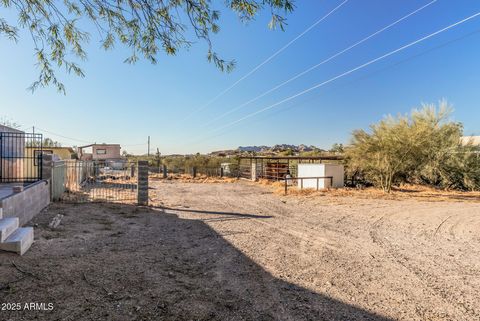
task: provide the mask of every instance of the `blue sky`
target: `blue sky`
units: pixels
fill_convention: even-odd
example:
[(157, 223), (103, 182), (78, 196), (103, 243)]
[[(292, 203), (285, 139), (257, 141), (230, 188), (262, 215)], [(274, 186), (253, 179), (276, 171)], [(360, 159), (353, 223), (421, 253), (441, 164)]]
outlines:
[[(88, 48), (89, 59), (81, 64), (87, 76), (80, 79), (72, 75), (59, 74), (68, 89), (65, 97), (53, 88), (40, 89), (33, 94), (26, 89), (37, 76), (31, 42), (24, 32), (18, 45), (0, 38), (0, 115), (16, 121), (24, 127), (34, 126), (69, 138), (43, 133), (67, 145), (80, 145), (84, 142), (120, 143), (128, 152), (145, 153), (147, 136), (151, 136), (152, 151), (158, 147), (163, 154), (205, 152), (222, 149), (236, 148), (240, 145), (312, 144), (326, 149), (336, 142), (348, 143), (352, 129), (363, 128), (389, 114), (405, 113), (423, 103), (435, 103), (444, 98), (454, 106), (453, 119), (463, 123), (467, 135), (480, 133), (480, 58), (480, 21), (479, 17), (410, 48), (265, 112), (220, 131), (214, 131), (224, 125), (331, 78), (480, 11), (480, 0), (440, 0), (401, 23), (274, 92), (212, 124), (204, 125), (217, 116), (245, 102), (327, 58), (427, 3), (430, 0), (351, 0), (272, 60), (202, 111), (193, 113), (339, 4), (342, 0), (298, 0), (296, 11), (289, 16), (286, 32), (268, 30), (268, 13), (260, 14), (256, 20), (244, 26), (233, 13), (223, 10), (221, 18), (221, 32), (213, 38), (216, 50), (226, 58), (235, 58), (238, 67), (230, 74), (222, 73), (206, 60), (206, 45), (200, 42), (172, 57), (161, 55), (156, 66), (142, 60), (135, 65), (123, 64), (129, 51), (119, 46), (113, 51), (104, 52), (93, 33)], [(13, 19), (11, 11), (0, 15)]]

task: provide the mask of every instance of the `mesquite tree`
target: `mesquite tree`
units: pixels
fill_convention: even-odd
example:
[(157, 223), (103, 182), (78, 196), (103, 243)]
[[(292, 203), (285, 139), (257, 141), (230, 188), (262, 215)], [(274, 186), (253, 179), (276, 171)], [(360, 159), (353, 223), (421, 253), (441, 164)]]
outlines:
[[(207, 59), (221, 70), (230, 71), (234, 66), (234, 60), (224, 60), (214, 51), (210, 36), (220, 30), (219, 23), (220, 11), (214, 8), (211, 0), (65, 0), (61, 1), (45, 0), (0, 0), (0, 7), (14, 11), (19, 19), (15, 22), (9, 21), (0, 14), (0, 34), (14, 41), (18, 39), (20, 28), (27, 29), (34, 44), (35, 55), (38, 61), (39, 77), (31, 86), (31, 90), (52, 84), (61, 92), (65, 92), (64, 86), (57, 77), (56, 72), (59, 67), (80, 76), (84, 75), (82, 69), (75, 61), (84, 60), (87, 56), (84, 47), (91, 35), (83, 30), (78, 25), (90, 24), (97, 30), (104, 49), (112, 49), (117, 42), (131, 48), (131, 54), (124, 60), (132, 64), (142, 57), (155, 64), (161, 52), (174, 56), (179, 49), (190, 46), (194, 39), (204, 40), (208, 45)], [(270, 28), (283, 28), (285, 24), (285, 14), (293, 10), (295, 0), (224, 0), (224, 6), (237, 13), (241, 21), (248, 21), (254, 18), (261, 9), (271, 9)], [(193, 30), (193, 40), (187, 36)]]
[(394, 184), (406, 182), (426, 184), (443, 188), (453, 188), (473, 190), (480, 188), (480, 160), (477, 147), (470, 144), (462, 145), (461, 140), (463, 128), (461, 123), (450, 121), (449, 117), (451, 110), (446, 101), (441, 101), (438, 109), (433, 105), (423, 105), (422, 109), (413, 111), (410, 115), (394, 117), (389, 116), (377, 123), (370, 126), (370, 131), (358, 130), (353, 132), (351, 145), (346, 152), (349, 169), (353, 171), (361, 172), (365, 177), (388, 193)]

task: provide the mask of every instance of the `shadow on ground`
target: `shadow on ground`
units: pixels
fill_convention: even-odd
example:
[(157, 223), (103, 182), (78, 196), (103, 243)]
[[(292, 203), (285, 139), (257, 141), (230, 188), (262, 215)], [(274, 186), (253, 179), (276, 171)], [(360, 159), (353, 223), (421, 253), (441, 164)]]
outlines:
[[(274, 277), (223, 238), (203, 221), (181, 219), (170, 209), (148, 209), (131, 206), (108, 204), (55, 204), (35, 219), (37, 240), (28, 253), (22, 257), (0, 252), (0, 294), (3, 302), (41, 302), (54, 304), (53, 311), (0, 311), (2, 320), (212, 320), (372, 320), (385, 321), (389, 319)], [(198, 211), (199, 213), (232, 217), (267, 219), (269, 217), (250, 214)], [(53, 230), (48, 227), (48, 222), (57, 214), (64, 215), (59, 229)]]

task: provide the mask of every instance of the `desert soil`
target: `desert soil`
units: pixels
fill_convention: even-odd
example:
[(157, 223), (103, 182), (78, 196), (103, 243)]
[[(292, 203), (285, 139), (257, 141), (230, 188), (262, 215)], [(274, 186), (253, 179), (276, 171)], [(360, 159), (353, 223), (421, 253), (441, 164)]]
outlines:
[[(0, 303), (53, 303), (53, 310), (0, 311), (0, 320), (480, 320), (480, 204), (472, 202), (432, 202), (413, 200), (381, 200), (336, 196), (301, 197), (276, 195), (268, 187), (244, 183), (199, 184), (154, 180), (151, 192), (154, 209), (115, 204), (53, 204), (31, 222), (35, 227), (35, 243), (23, 257), (0, 252)], [(47, 227), (57, 214), (64, 215), (58, 228)]]

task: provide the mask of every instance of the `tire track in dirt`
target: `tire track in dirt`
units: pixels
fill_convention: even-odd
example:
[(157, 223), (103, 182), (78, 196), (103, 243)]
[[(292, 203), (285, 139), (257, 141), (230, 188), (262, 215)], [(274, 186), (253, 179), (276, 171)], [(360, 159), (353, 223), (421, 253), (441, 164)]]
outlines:
[[(383, 216), (372, 224), (372, 228), (370, 232), (373, 241), (377, 243), (385, 250), (386, 258), (395, 262), (406, 270), (412, 277), (416, 278), (417, 282), (422, 285), (425, 290), (429, 292), (432, 296), (441, 300), (443, 305), (455, 308), (455, 314), (463, 314), (467, 313), (470, 317), (475, 318), (479, 316), (473, 309), (461, 302), (458, 302), (456, 293), (450, 293), (445, 291), (437, 285), (443, 284), (443, 280), (437, 276), (407, 262), (411, 261), (409, 257), (401, 253), (389, 238), (385, 236), (383, 237), (380, 236), (380, 230), (384, 224), (388, 224), (385, 219), (388, 218), (392, 219), (395, 214), (392, 214)], [(450, 215), (441, 222), (433, 233), (430, 239), (434, 238), (438, 231), (453, 215)], [(423, 259), (429, 261), (433, 265), (437, 263), (424, 254), (423, 255)], [(457, 264), (459, 270), (464, 267)]]
[[(235, 229), (243, 233), (226, 236), (229, 241), (278, 277), (285, 278), (294, 283), (327, 293), (342, 300), (358, 302), (361, 306), (395, 316), (399, 319), (454, 319), (459, 320), (480, 319), (478, 308), (474, 307), (479, 297), (475, 290), (476, 278), (480, 276), (471, 255), (463, 252), (471, 249), (472, 254), (480, 252), (479, 241), (470, 231), (480, 230), (478, 215), (464, 215), (473, 205), (400, 201), (355, 200), (347, 197), (333, 200), (326, 198), (310, 199), (277, 196), (267, 192), (267, 188), (244, 184), (226, 184), (200, 188), (203, 197), (201, 201), (191, 195), (196, 192), (196, 186), (189, 186), (181, 196), (182, 202), (192, 208), (259, 215), (272, 215), (272, 218), (250, 218), (239, 221), (212, 221), (208, 223), (218, 231)], [(462, 256), (449, 259), (448, 252), (462, 247)], [(442, 224), (435, 236), (435, 230), (449, 212), (458, 213)]]

